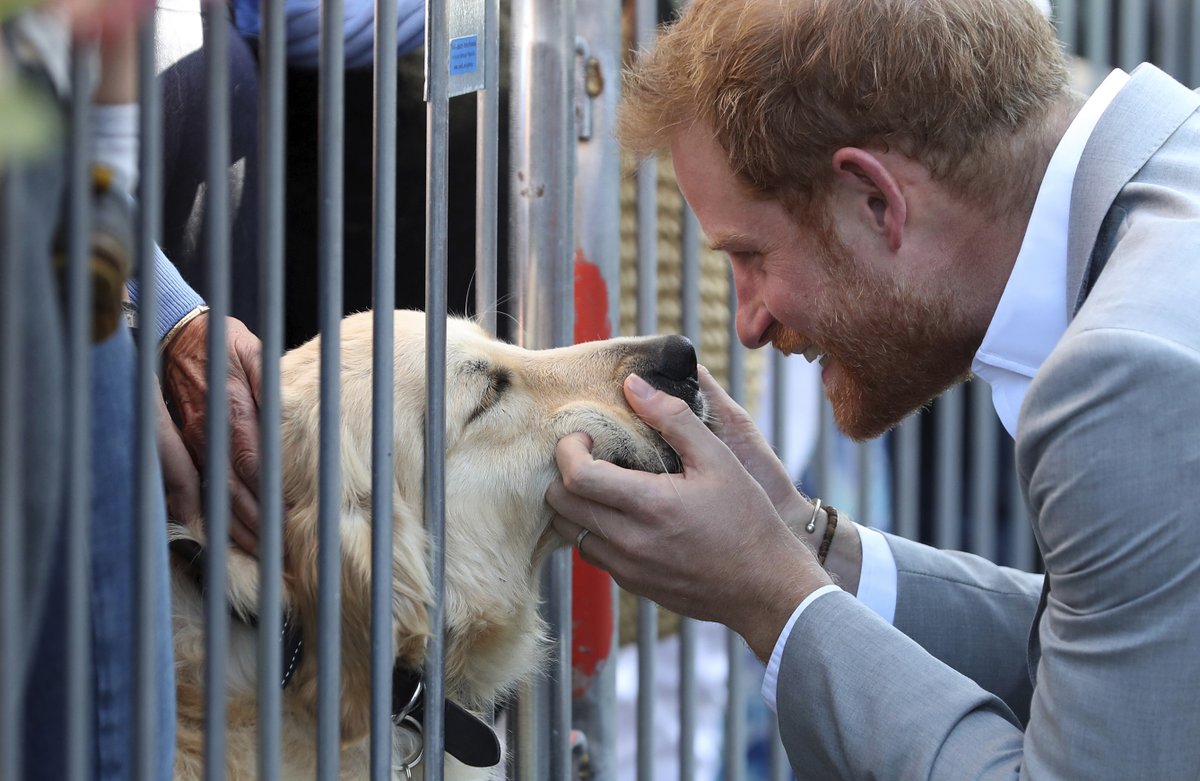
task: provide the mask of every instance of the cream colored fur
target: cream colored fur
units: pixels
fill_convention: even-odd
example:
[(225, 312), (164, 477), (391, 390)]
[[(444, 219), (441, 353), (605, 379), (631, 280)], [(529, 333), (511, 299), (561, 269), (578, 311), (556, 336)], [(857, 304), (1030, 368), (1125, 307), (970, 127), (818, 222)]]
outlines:
[[(453, 319), (448, 323), (446, 415), (446, 689), (457, 702), (482, 713), (540, 666), (545, 629), (538, 615), (538, 569), (546, 554), (559, 544), (549, 525), (551, 513), (542, 496), (557, 474), (553, 451), (560, 436), (582, 430), (593, 436), (595, 455), (650, 471), (663, 471), (676, 455), (628, 410), (621, 383), (631, 371), (645, 372), (652, 341), (625, 338), (548, 351), (530, 351), (496, 341), (469, 321)], [(368, 312), (347, 317), (342, 323), (340, 540), (342, 549), (341, 778), (367, 778), (368, 756), (371, 481), (372, 314)], [(316, 637), (319, 342), (315, 338), (282, 358), (283, 408), (285, 606), (306, 632), (305, 656), (283, 698), (282, 778), (312, 778), (316, 763)], [(429, 630), (426, 606), (431, 600), (423, 519), (423, 426), (425, 397), (424, 314), (400, 310), (395, 317), (394, 392), (395, 438), (392, 633), (395, 657), (409, 667), (421, 667)], [(177, 779), (199, 779), (202, 773), (204, 641), (203, 604), (193, 581), (175, 571), (173, 589), (178, 706)], [(227, 779), (257, 778), (256, 634), (236, 620), (231, 628), (228, 683)], [(249, 616), (257, 611), (257, 561), (231, 548), (229, 597), (234, 608)], [(447, 757), (447, 779), (489, 778), (500, 772), (468, 769)], [(198, 520), (173, 532), (203, 541), (203, 524)], [(393, 731), (393, 743), (403, 752), (413, 738), (407, 731)], [(508, 388), (497, 395), (495, 377), (503, 371), (509, 378)]]

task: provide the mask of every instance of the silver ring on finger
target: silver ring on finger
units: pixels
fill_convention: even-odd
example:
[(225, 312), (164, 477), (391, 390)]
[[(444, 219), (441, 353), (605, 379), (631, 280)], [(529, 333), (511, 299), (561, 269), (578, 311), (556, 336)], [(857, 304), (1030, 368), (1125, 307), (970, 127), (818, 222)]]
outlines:
[(590, 532), (590, 530), (586, 528), (581, 528), (574, 541), (574, 545), (579, 554), (583, 555), (582, 546), (586, 537)]

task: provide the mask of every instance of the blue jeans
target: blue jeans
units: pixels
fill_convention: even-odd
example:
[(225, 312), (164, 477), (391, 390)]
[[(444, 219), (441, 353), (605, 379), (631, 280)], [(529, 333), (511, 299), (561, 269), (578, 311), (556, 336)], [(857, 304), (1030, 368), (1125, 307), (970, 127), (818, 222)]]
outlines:
[[(149, 594), (154, 601), (154, 655), (150, 664), (138, 669), (135, 654), (136, 533), (135, 460), (135, 348), (129, 332), (123, 326), (111, 337), (91, 350), (91, 478), (90, 591), (93, 681), (94, 779), (130, 779), (134, 776), (135, 678), (141, 675), (155, 687), (154, 733), (155, 779), (168, 780), (172, 773), (175, 721), (173, 659), (170, 624), (165, 502), (157, 488), (151, 542), (155, 583)], [(62, 779), (66, 775), (63, 741), (66, 706), (65, 675), (65, 557), (59, 554), (52, 565), (50, 590), (30, 675), (26, 698), (25, 778)], [(159, 481), (157, 465), (151, 479)]]

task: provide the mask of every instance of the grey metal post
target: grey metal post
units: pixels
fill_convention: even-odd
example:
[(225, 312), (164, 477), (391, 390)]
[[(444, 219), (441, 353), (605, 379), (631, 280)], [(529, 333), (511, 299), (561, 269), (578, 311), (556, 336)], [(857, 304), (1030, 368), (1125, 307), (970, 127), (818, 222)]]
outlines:
[[(619, 3), (583, 3), (576, 8), (575, 30), (577, 35), (575, 92), (577, 137), (574, 222), (579, 261), (594, 265), (603, 284), (606, 321), (614, 331), (619, 322), (620, 290), (620, 153), (613, 131), (619, 94), (622, 52), (621, 11)], [(615, 703), (618, 644), (617, 588), (610, 578), (606, 587), (613, 628), (607, 653), (595, 669), (576, 669), (574, 679), (578, 688), (573, 703), (572, 725), (586, 737), (589, 778), (605, 781), (618, 777), (616, 742), (618, 727)], [(601, 291), (586, 288), (574, 294), (582, 303), (600, 305), (589, 297)], [(589, 619), (580, 615), (575, 617), (576, 624)]]
[(283, 522), (282, 485), (280, 356), (283, 350), (284, 243), (285, 105), (285, 50), (283, 0), (261, 0), (259, 116), (260, 205), (259, 222), (261, 376), (260, 394), (260, 427), (259, 552), (260, 584), (257, 639), (259, 776), (264, 781), (276, 781), (280, 778), (282, 677), (283, 673), (279, 639), (282, 631), (282, 526)]
[[(158, 347), (153, 328), (140, 328), (136, 363), (135, 492), (137, 533), (136, 537), (135, 668), (144, 672), (135, 677), (135, 735), (134, 758), (135, 777), (140, 781), (150, 781), (156, 772), (154, 736), (159, 726), (157, 709), (158, 693), (155, 678), (155, 602), (159, 597), (156, 570), (162, 552), (155, 549), (164, 519), (160, 517), (161, 485), (157, 462), (156, 417), (158, 410)], [(154, 15), (147, 15), (138, 40), (139, 118), (139, 202), (137, 232), (137, 257), (139, 284), (139, 318), (142, 323), (155, 323), (159, 309), (159, 298), (154, 270), (155, 245), (161, 225), (161, 103), (156, 80)]]
[(320, 353), (318, 548), (317, 707), (317, 774), (319, 781), (332, 781), (339, 776), (340, 752), (340, 618), (341, 596), (340, 555), (340, 324), (342, 313), (343, 267), (343, 209), (344, 175), (342, 165), (344, 142), (344, 13), (342, 0), (321, 0), (319, 55), (319, 222), (318, 226)]
[(935, 538), (937, 548), (959, 550), (962, 546), (962, 515), (963, 407), (963, 388), (959, 386), (951, 389), (941, 396), (934, 405), (936, 436), (936, 455), (937, 505)]
[(211, 541), (205, 570), (206, 596), (204, 603), (206, 630), (204, 766), (206, 780), (218, 781), (225, 776), (225, 733), (227, 658), (230, 619), (226, 596), (228, 546), (223, 544), (229, 537), (229, 486), (224, 474), (229, 460), (226, 325), (230, 302), (229, 277), (229, 167), (230, 151), (228, 25), (225, 5), (205, 5), (202, 11), (204, 23), (206, 103), (206, 233), (209, 277), (207, 335), (205, 446), (208, 478), (205, 485), (206, 529)]
[(1189, 48), (1191, 60), (1190, 65), (1190, 76), (1189, 85), (1193, 87), (1200, 87), (1200, 9), (1194, 3), (1191, 9), (1190, 47)]
[(374, 101), (374, 293), (372, 393), (372, 514), (371, 644), (370, 776), (375, 781), (389, 781), (392, 777), (392, 741), (391, 704), (393, 656), (392, 637), (393, 551), (393, 464), (394, 426), (393, 413), (396, 214), (397, 34), (397, 5), (395, 0), (375, 0)]
[(1096, 69), (1098, 73), (1103, 73), (1112, 63), (1111, 50), (1112, 20), (1107, 8), (1107, 0), (1088, 0), (1086, 21), (1087, 27), (1086, 45), (1083, 53)]
[(997, 427), (999, 423), (992, 408), (990, 388), (982, 379), (974, 378), (969, 387), (972, 455), (971, 464), (970, 497), (971, 551), (994, 562), (997, 552), (997, 457), (999, 442)]
[(1120, 67), (1126, 71), (1132, 71), (1136, 66), (1149, 57), (1148, 48), (1149, 4), (1146, 0), (1123, 0), (1118, 6), (1119, 60)]
[[(771, 349), (771, 364), (772, 390), (771, 395), (772, 423), (771, 441), (779, 458), (787, 465), (786, 441), (787, 435), (787, 419), (789, 414), (788, 395), (787, 358), (781, 351)], [(777, 715), (771, 711), (769, 715), (769, 729), (768, 780), (773, 781), (781, 781), (785, 776), (787, 765), (784, 749), (779, 733)], [(793, 482), (796, 476), (791, 474)]]
[(1160, 0), (1155, 21), (1154, 36), (1159, 41), (1160, 51), (1160, 67), (1181, 82), (1186, 81), (1183, 63), (1184, 51), (1181, 45), (1183, 30), (1181, 23), (1185, 16), (1184, 0)]
[(20, 399), (23, 270), (18, 238), (17, 200), (19, 196), (20, 170), (12, 161), (7, 161), (0, 182), (0, 300), (0, 777), (16, 779), (20, 776), (21, 727), (20, 712), (26, 638), (20, 617), (22, 492), (17, 421), (21, 420)]
[(899, 425), (896, 431), (896, 443), (894, 472), (895, 476), (895, 504), (896, 531), (899, 535), (912, 540), (919, 539), (919, 526), (920, 486), (919, 481), (921, 452), (920, 443), (920, 433), (921, 415), (911, 415)]
[(872, 467), (872, 444), (865, 442), (855, 444), (856, 464), (856, 521), (861, 524), (867, 526), (871, 525), (871, 503), (873, 472)]
[(477, 95), (477, 117), (476, 140), (477, 148), (475, 309), (477, 320), (489, 333), (497, 334), (498, 289), (497, 235), (499, 178), (498, 173), (499, 114), (499, 27), (500, 7), (499, 0), (485, 0), (484, 87)]
[[(518, 342), (526, 347), (544, 348), (571, 344), (573, 333), (574, 186), (576, 134), (574, 111), (575, 1), (519, 0), (512, 5), (513, 52), (510, 142), (513, 176), (510, 181), (512, 283), (518, 315)], [(542, 576), (547, 599), (544, 613), (555, 639), (549, 673), (523, 688), (517, 708), (513, 775), (519, 779), (567, 778), (571, 764), (569, 740), (570, 704), (571, 551), (553, 552)]]
[(445, 615), (444, 602), (445, 566), (445, 425), (448, 204), (449, 67), (449, 30), (446, 0), (436, 0), (426, 5), (426, 64), (427, 136), (426, 293), (425, 297), (426, 355), (426, 434), (424, 444), (424, 514), (429, 548), (428, 557), (434, 601), (430, 608), (430, 634), (424, 668), (426, 711), (424, 730), (424, 776), (429, 781), (441, 781), (444, 775), (444, 683)]
[(831, 403), (823, 393), (819, 403), (819, 424), (817, 448), (816, 452), (820, 491), (828, 500), (833, 501), (836, 486), (834, 477), (837, 449), (842, 436), (836, 425)]
[[(657, 215), (657, 160), (650, 156), (639, 164), (637, 177), (637, 332), (644, 335), (657, 333), (657, 244), (658, 238)], [(638, 598), (637, 604), (638, 648), (638, 700), (637, 781), (650, 781), (654, 778), (653, 755), (656, 674), (654, 656), (658, 638), (657, 606), (645, 598)], [(635, 40), (637, 49), (642, 52), (651, 45), (656, 35), (657, 3), (653, 0), (635, 0)]]
[[(696, 776), (695, 758), (696, 720), (695, 716), (697, 696), (696, 675), (697, 656), (696, 652), (697, 624), (693, 619), (682, 618), (680, 624), (680, 660), (679, 664), (680, 686), (679, 716), (680, 722), (679, 763), (681, 781), (692, 781)], [(695, 214), (685, 202), (683, 208), (681, 232), (682, 254), (681, 296), (681, 316), (683, 333), (699, 351), (701, 339), (700, 312), (700, 228)]]
[(88, 80), (90, 51), (77, 45), (72, 54), (72, 85), (68, 169), (67, 342), (68, 367), (67, 430), (68, 448), (66, 544), (67, 572), (66, 638), (67, 650), (67, 778), (84, 779), (91, 764), (91, 689), (90, 556), (89, 552), (90, 504), (90, 347), (91, 280), (89, 274), (91, 219), (88, 115), (91, 107), (90, 94), (82, 87)]
[[(728, 667), (728, 695), (725, 722), (725, 770), (724, 777), (726, 781), (743, 781), (746, 777), (746, 758), (747, 738), (746, 717), (746, 684), (741, 661), (745, 641), (732, 630), (726, 629)], [(729, 387), (731, 399), (743, 407), (746, 402), (746, 384), (745, 351), (738, 340), (733, 315), (738, 307), (732, 269), (729, 268), (729, 285), (730, 336), (729, 345)]]
[(1078, 40), (1077, 25), (1078, 15), (1077, 0), (1058, 0), (1054, 5), (1054, 18), (1059, 38), (1062, 42), (1067, 53), (1074, 54), (1078, 51)]

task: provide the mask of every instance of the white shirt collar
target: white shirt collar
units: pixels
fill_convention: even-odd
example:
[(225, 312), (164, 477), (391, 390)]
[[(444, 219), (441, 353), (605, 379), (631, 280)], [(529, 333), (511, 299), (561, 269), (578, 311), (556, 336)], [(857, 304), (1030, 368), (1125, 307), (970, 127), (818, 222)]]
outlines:
[(1015, 438), (1020, 407), (1033, 377), (1066, 330), (1068, 319), (1066, 306), (1067, 234), (1073, 182), (1084, 148), (1103, 112), (1130, 77), (1118, 68), (1103, 81), (1073, 119), (1052, 156), (1037, 195), (1024, 238), (1009, 279), (972, 366), (972, 371), (991, 385), (995, 410), (1009, 434)]

